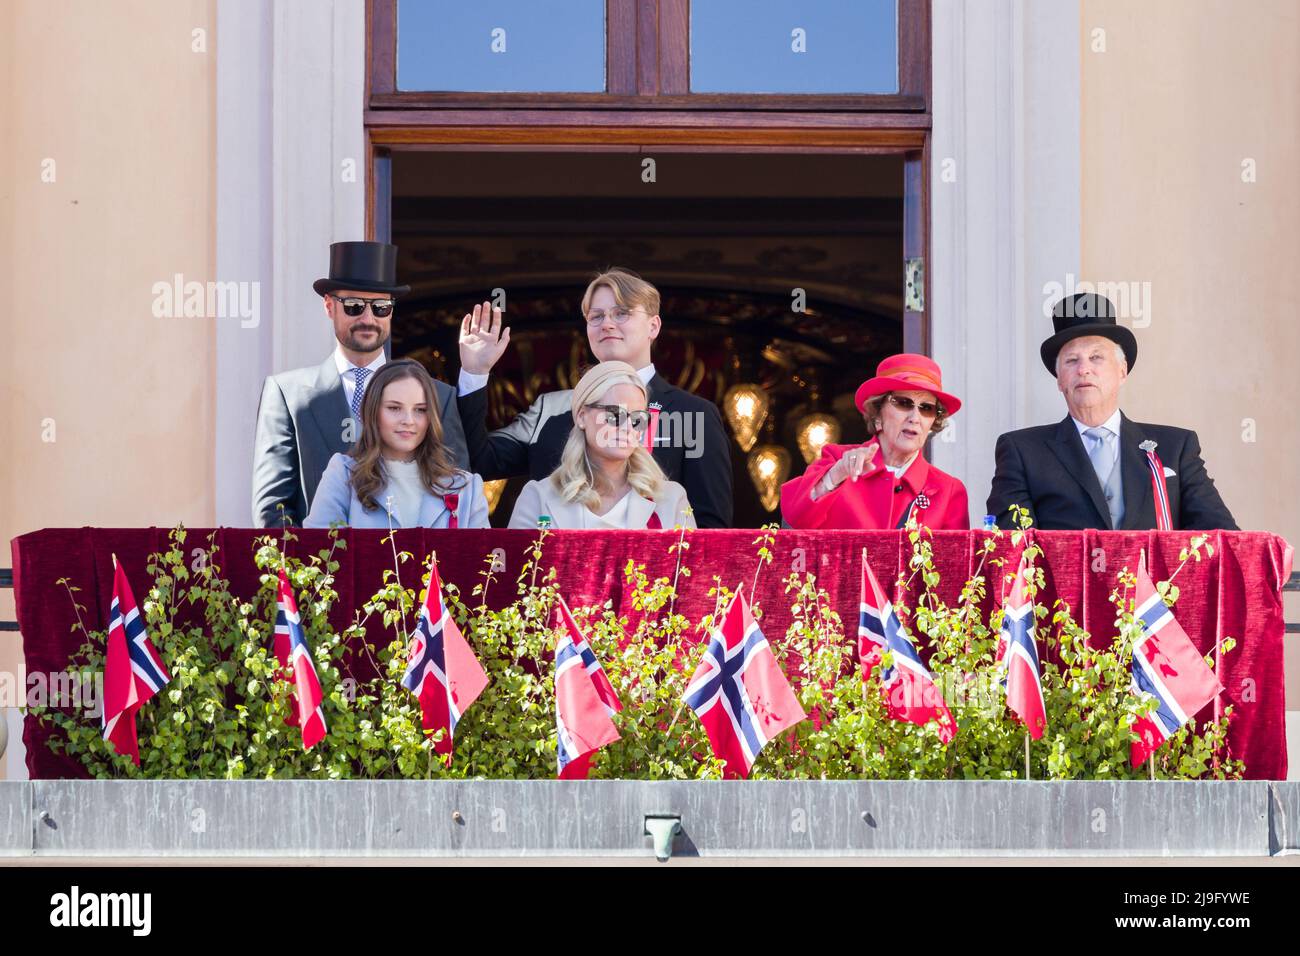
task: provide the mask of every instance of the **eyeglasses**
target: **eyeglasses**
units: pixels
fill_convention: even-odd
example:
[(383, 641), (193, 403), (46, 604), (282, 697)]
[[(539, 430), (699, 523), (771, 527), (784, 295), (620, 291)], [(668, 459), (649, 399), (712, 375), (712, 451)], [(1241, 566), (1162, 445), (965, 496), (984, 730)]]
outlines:
[(591, 403), (584, 407), (601, 411), (604, 424), (621, 428), (628, 425), (634, 433), (642, 433), (649, 427), (650, 415), (648, 411), (640, 410), (630, 412), (622, 406)]
[(930, 402), (924, 402), (918, 403), (906, 396), (891, 394), (888, 399), (892, 405), (905, 412), (910, 412), (916, 407), (924, 418), (934, 417), (939, 413), (940, 409), (936, 403)]
[(330, 295), (341, 305), (345, 315), (352, 317), (360, 316), (369, 305), (372, 314), (377, 318), (388, 317), (394, 309), (394, 300), (390, 298), (378, 298), (342, 297)]
[(614, 319), (617, 324), (622, 325), (626, 323), (633, 314), (635, 310), (631, 310), (623, 308), (615, 308), (607, 312), (604, 310), (593, 310), (585, 316), (586, 321), (589, 326), (597, 326), (603, 323), (607, 314)]

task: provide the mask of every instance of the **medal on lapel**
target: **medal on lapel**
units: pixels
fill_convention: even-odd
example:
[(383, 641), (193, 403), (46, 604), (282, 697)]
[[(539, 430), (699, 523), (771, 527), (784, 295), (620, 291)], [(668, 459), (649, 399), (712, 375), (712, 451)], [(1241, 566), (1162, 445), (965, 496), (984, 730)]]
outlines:
[(652, 402), (648, 404), (648, 409), (650, 418), (645, 437), (645, 446), (647, 450), (653, 452), (657, 433), (657, 425), (660, 411), (662, 410), (662, 405), (657, 402)]
[[(916, 510), (927, 510), (931, 505), (931, 500), (928, 495), (923, 492), (918, 494), (908, 506), (906, 510), (903, 514), (896, 528), (901, 529), (905, 528)], [(920, 519), (918, 515), (918, 523), (920, 523)]]

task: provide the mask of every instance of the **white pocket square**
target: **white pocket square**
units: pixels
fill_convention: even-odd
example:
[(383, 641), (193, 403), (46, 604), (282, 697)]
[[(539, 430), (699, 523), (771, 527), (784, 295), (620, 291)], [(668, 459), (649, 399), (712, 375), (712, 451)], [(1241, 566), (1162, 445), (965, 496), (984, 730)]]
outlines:
[(1165, 477), (1176, 477), (1177, 473), (1172, 469), (1166, 466), (1163, 470)]

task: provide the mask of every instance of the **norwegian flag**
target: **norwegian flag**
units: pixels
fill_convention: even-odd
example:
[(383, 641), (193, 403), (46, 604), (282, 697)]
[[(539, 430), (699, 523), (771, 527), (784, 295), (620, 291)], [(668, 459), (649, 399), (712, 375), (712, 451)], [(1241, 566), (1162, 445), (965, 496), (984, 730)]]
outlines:
[(1026, 727), (1031, 738), (1035, 740), (1042, 738), (1046, 725), (1046, 711), (1041, 682), (1041, 670), (1036, 646), (1034, 604), (1027, 596), (1029, 567), (1023, 555), (1009, 597), (1004, 604), (1004, 613), (995, 660), (1002, 671), (1001, 681), (1005, 690), (1008, 707)]
[(747, 776), (763, 747), (777, 734), (807, 718), (779, 666), (741, 591), (737, 591), (719, 623), (713, 628), (707, 648), (686, 689), (683, 701), (700, 717), (715, 754), (725, 761), (725, 775), (731, 777)]
[(1134, 646), (1131, 668), (1134, 692), (1143, 700), (1155, 698), (1158, 706), (1151, 714), (1137, 719), (1132, 728), (1139, 738), (1131, 744), (1131, 760), (1134, 767), (1139, 766), (1195, 714), (1223, 691), (1222, 685), (1156, 590), (1147, 573), (1144, 551), (1140, 559), (1136, 582), (1135, 617), (1141, 623), (1143, 635)]
[(276, 621), (274, 635), (274, 648), (282, 674), (287, 674), (292, 684), (295, 706), (288, 723), (301, 727), (303, 747), (308, 750), (325, 737), (327, 730), (323, 712), (323, 695), (311, 653), (306, 643), (294, 594), (286, 570), (282, 567), (279, 574)]
[(581, 656), (585, 668), (597, 692), (609, 715), (622, 711), (621, 704), (603, 668), (595, 656), (573, 618), (570, 610), (561, 596), (557, 595), (553, 616), (553, 628), (564, 631), (569, 635), (574, 647)]
[(408, 664), (401, 685), (418, 696), (421, 705), (423, 729), (428, 732), (447, 731), (434, 746), (439, 754), (452, 754), (456, 723), (487, 686), (487, 676), (456, 624), (443, 599), (436, 558), (434, 554), (426, 597), (409, 649)]
[[(889, 716), (893, 719), (924, 726), (931, 720), (938, 721), (938, 738), (946, 745), (956, 733), (956, 725), (931, 674), (921, 659), (914, 644), (872, 572), (864, 549), (862, 555), (862, 567), (859, 630), (859, 654), (865, 680), (877, 664), (881, 664), (880, 679)], [(886, 669), (882, 663), (884, 650), (892, 652), (893, 664)]]
[(104, 674), (104, 704), (102, 716), (103, 737), (121, 754), (129, 755), (138, 767), (140, 763), (135, 716), (138, 710), (171, 680), (158, 652), (149, 638), (123, 569), (113, 554), (114, 577)]
[(610, 717), (622, 708), (603, 669), (578, 628), (562, 598), (557, 597), (553, 620), (556, 633), (554, 686), (557, 729), (558, 776), (562, 779), (587, 779), (591, 754), (600, 747), (621, 738)]

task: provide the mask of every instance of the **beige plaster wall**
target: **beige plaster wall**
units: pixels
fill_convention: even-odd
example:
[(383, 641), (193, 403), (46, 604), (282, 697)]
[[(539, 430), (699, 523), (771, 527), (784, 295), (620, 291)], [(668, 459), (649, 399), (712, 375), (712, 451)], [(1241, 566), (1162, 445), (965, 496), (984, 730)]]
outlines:
[[(0, 535), (8, 567), (10, 538), (42, 527), (198, 524), (213, 521), (213, 319), (153, 317), (153, 284), (178, 274), (206, 283), (214, 265), (215, 1), (206, 0), (8, 0), (0, 6), (0, 130), (0, 285), (4, 290), (0, 361)], [(23, 675), (18, 634), (0, 634), (0, 670)], [(0, 619), (14, 617), (12, 591), (0, 591)]]
[[(1125, 410), (1136, 419), (1180, 425), (1198, 430), (1210, 472), (1242, 528), (1271, 530), (1300, 543), (1300, 437), (1295, 410), (1300, 401), (1300, 294), (1296, 280), (1300, 259), (1300, 5), (1292, 0), (1082, 0), (1082, 275), (1089, 280), (1150, 282), (1150, 325), (1137, 330), (1141, 354), (1126, 389)], [(1286, 640), (1288, 707), (1300, 710), (1300, 640)], [(1300, 741), (1292, 740), (1291, 764), (1300, 763)], [(1300, 606), (1291, 599), (1288, 618), (1300, 619)]]

